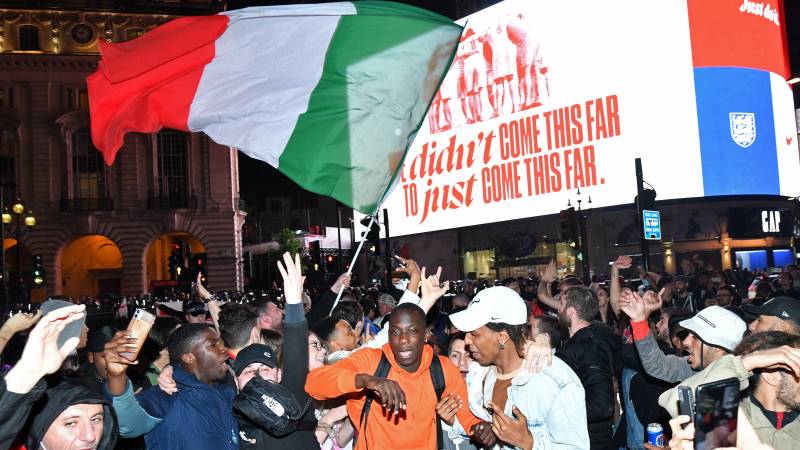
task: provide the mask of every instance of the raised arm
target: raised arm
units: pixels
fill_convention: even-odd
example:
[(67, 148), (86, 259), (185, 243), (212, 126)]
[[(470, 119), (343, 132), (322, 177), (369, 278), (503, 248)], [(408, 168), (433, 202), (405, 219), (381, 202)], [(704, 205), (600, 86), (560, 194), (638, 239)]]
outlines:
[(283, 265), (279, 260), (278, 269), (283, 279), (284, 295), (286, 306), (286, 312), (284, 326), (283, 355), (283, 375), (281, 383), (292, 393), (300, 404), (304, 404), (308, 398), (304, 388), (308, 372), (308, 340), (307, 336), (308, 328), (302, 304), (303, 286), (305, 278), (302, 274), (299, 254), (293, 258), (287, 251), (283, 256)]
[(626, 269), (632, 266), (632, 261), (630, 257), (625, 255), (621, 255), (611, 264), (611, 274), (609, 292), (610, 302), (613, 311), (616, 316), (619, 317), (620, 311), (620, 307), (619, 303), (620, 297), (620, 290), (619, 273), (620, 269)]
[(202, 284), (202, 274), (198, 273), (196, 284), (197, 293), (203, 300), (207, 304), (208, 310), (211, 316), (214, 327), (219, 331), (219, 317), (221, 309), (218, 303), (214, 297)]
[(118, 418), (120, 436), (127, 438), (137, 437), (145, 434), (152, 430), (161, 420), (148, 414), (134, 396), (132, 386), (126, 375), (128, 366), (139, 363), (128, 358), (125, 354), (135, 347), (136, 338), (131, 337), (131, 331), (123, 330), (116, 333), (111, 341), (105, 345), (104, 356), (107, 366), (108, 379), (104, 387), (111, 398), (113, 406)]
[(409, 275), (410, 279), (406, 289), (414, 294), (418, 294), (421, 280), (424, 278), (416, 261), (412, 259), (406, 259), (398, 256), (394, 256), (403, 263), (403, 267), (398, 268), (397, 271), (405, 273)]
[(17, 313), (4, 322), (0, 330), (0, 355), (10, 340), (14, 335), (31, 327), (41, 318), (41, 310), (35, 314), (21, 313)]
[[(409, 290), (405, 291), (398, 304), (407, 303), (411, 302), (421, 307), (427, 313), (436, 303), (438, 299), (448, 291), (450, 282), (440, 283), (440, 279), (442, 268), (438, 267), (436, 274), (425, 277), (425, 268), (421, 269), (420, 278), (425, 278), (422, 284), (422, 297), (418, 297), (415, 293)], [(371, 348), (379, 348), (388, 342), (388, 323), (379, 331), (371, 341), (364, 345), (364, 347)]]
[(651, 291), (646, 294), (647, 301), (634, 292), (620, 299), (621, 310), (630, 317), (634, 340), (643, 367), (648, 375), (669, 382), (679, 382), (693, 375), (693, 371), (686, 359), (675, 355), (666, 355), (658, 346), (657, 342), (650, 329), (647, 319), (652, 311), (660, 309), (661, 303), (660, 297)]
[(538, 300), (551, 308), (558, 310), (560, 305), (560, 301), (556, 301), (550, 292), (550, 285), (556, 278), (557, 274), (557, 270), (555, 261), (551, 261), (548, 265), (540, 281), (537, 292)]

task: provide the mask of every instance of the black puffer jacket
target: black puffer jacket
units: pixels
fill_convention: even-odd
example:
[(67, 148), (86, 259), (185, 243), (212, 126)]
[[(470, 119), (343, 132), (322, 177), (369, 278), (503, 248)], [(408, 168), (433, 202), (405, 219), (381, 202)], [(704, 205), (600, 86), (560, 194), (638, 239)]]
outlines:
[[(302, 304), (288, 304), (286, 308), (284, 327), (283, 352), (283, 371), (281, 385), (291, 393), (302, 410), (310, 400), (304, 388), (308, 370), (308, 326), (303, 314)], [(251, 418), (243, 417), (239, 411), (235, 411), (240, 433), (239, 438), (239, 446), (241, 450), (276, 450), (319, 450), (319, 444), (315, 435), (316, 420), (313, 407), (306, 407), (302, 420), (298, 421), (296, 429), (289, 434), (278, 436), (269, 433)]]
[(615, 404), (614, 379), (616, 363), (615, 356), (622, 346), (621, 338), (607, 326), (596, 321), (589, 326), (577, 331), (555, 354), (569, 365), (578, 376), (582, 383), (585, 391), (586, 407), (591, 450), (601, 450), (618, 448), (612, 443), (612, 433)]

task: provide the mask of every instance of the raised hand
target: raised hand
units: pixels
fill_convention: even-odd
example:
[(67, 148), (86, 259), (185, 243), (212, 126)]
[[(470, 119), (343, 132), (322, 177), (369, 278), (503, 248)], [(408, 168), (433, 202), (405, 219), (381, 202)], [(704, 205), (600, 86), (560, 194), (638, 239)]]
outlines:
[(490, 401), (489, 406), (494, 410), (493, 415), (492, 430), (499, 440), (525, 450), (532, 450), (534, 442), (533, 437), (528, 428), (527, 423), (527, 419), (517, 407), (513, 406), (512, 411), (514, 417), (509, 417), (504, 414), (503, 411)]
[(421, 272), (422, 280), (422, 294), (419, 306), (427, 313), (441, 296), (442, 297), (449, 289), (449, 282), (440, 283), (440, 280), (442, 269), (439, 265), (436, 274), (425, 277), (426, 268), (423, 268)]
[(644, 304), (645, 308), (645, 314), (648, 318), (652, 313), (660, 310), (663, 305), (663, 301), (662, 296), (665, 290), (663, 288), (662, 291), (657, 294), (654, 292), (649, 290), (645, 292), (643, 299)]
[(196, 282), (196, 287), (198, 295), (205, 300), (211, 299), (212, 295), (203, 285), (202, 282), (202, 273), (198, 273), (197, 279)]
[(634, 322), (639, 322), (647, 319), (644, 301), (636, 292), (631, 292), (626, 295), (622, 296), (620, 300), (620, 309)]
[(342, 288), (349, 288), (352, 279), (352, 275), (348, 273), (343, 273), (338, 277), (336, 281), (331, 287), (331, 291), (332, 291), (338, 294)]
[(542, 276), (542, 281), (549, 283), (553, 281), (557, 278), (557, 268), (555, 260), (551, 260)]
[(55, 310), (44, 316), (32, 330), (29, 335), (21, 357), (16, 365), (6, 376), (7, 389), (11, 392), (22, 394), (29, 392), (38, 381), (44, 376), (56, 372), (70, 353), (76, 349), (79, 341), (79, 337), (70, 337), (59, 349), (57, 342), (59, 335), (68, 324), (85, 317), (85, 305), (74, 305)]
[(393, 256), (397, 259), (405, 266), (396, 268), (397, 273), (398, 272), (406, 273), (412, 277), (416, 275), (424, 278), (421, 274), (421, 271), (416, 261), (410, 258), (406, 259), (399, 256)]
[(612, 266), (617, 269), (625, 269), (630, 268), (632, 264), (632, 260), (629, 256), (625, 255), (621, 255), (613, 262)]
[(451, 426), (453, 425), (457, 412), (462, 406), (462, 400), (458, 395), (451, 393), (446, 396), (439, 401), (436, 406), (436, 411), (439, 416), (446, 423)]
[(133, 337), (132, 332), (128, 330), (117, 331), (111, 341), (104, 346), (104, 357), (106, 361), (108, 377), (118, 377), (124, 375), (128, 366), (138, 364), (138, 361), (131, 360), (123, 354), (136, 350), (136, 346), (137, 339)]
[(284, 283), (284, 295), (286, 304), (302, 304), (303, 285), (306, 278), (302, 274), (300, 259), (299, 254), (295, 254), (294, 261), (288, 251), (283, 254), (283, 264), (278, 260), (278, 268)]
[(20, 312), (14, 315), (5, 322), (0, 330), (0, 336), (10, 339), (13, 335), (29, 328), (35, 324), (42, 316), (41, 310), (34, 314)]

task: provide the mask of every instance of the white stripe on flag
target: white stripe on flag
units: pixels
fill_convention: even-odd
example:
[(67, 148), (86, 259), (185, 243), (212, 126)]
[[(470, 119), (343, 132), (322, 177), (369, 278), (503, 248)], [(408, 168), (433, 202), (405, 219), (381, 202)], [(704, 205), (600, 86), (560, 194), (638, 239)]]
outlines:
[(326, 52), (341, 15), (355, 15), (356, 11), (351, 2), (312, 5), (291, 5), (275, 7), (254, 7), (225, 13), (231, 19), (227, 29), (217, 41), (215, 57), (205, 68), (190, 110), (188, 124), (192, 131), (203, 131), (215, 141), (224, 142), (276, 167), (279, 159), (294, 129), (298, 116), (307, 110), (310, 96), (320, 79)]

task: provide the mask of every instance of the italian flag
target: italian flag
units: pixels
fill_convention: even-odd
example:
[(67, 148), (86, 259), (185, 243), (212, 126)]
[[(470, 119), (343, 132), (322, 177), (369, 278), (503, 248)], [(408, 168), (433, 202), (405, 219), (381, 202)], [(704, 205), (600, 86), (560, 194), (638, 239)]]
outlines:
[(273, 166), (306, 189), (332, 197), (366, 214), (375, 211), (393, 180), (453, 56), (462, 28), (443, 16), (402, 4), (374, 0), (323, 4), (253, 7), (210, 16), (178, 18), (130, 42), (101, 45), (101, 60), (97, 71), (88, 77), (92, 140), (111, 166), (127, 132), (153, 133), (164, 127), (187, 131), (202, 131), (219, 144), (234, 147)]

